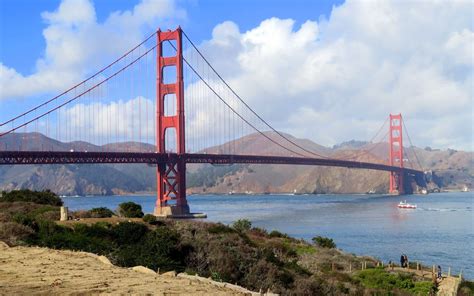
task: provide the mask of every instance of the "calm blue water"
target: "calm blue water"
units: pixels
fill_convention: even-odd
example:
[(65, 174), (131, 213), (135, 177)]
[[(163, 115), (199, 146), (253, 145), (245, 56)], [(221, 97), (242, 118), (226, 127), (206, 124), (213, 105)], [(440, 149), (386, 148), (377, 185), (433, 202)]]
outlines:
[[(401, 253), (406, 253), (411, 261), (420, 261), (427, 265), (440, 264), (445, 271), (450, 265), (456, 274), (462, 269), (466, 278), (474, 279), (474, 197), (472, 193), (440, 193), (423, 196), (415, 195), (402, 198), (419, 206), (416, 210), (403, 210), (396, 207), (401, 197), (366, 195), (259, 195), (251, 196), (229, 195), (194, 195), (188, 197), (192, 212), (206, 212), (209, 221), (219, 221), (227, 224), (242, 218), (251, 220), (253, 225), (271, 230), (276, 229), (292, 236), (309, 240), (317, 234), (333, 238), (339, 248), (351, 253), (374, 256), (385, 261), (397, 261)], [(114, 209), (123, 201), (133, 201), (142, 205), (145, 212), (152, 212), (155, 200), (154, 196), (106, 196), (102, 197), (69, 197), (63, 198), (66, 206), (73, 210), (104, 206)]]

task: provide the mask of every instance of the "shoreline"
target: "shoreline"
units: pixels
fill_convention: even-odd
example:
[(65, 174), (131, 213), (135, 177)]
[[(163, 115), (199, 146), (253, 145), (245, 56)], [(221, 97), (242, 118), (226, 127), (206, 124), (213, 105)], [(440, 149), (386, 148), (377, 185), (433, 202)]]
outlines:
[[(323, 196), (346, 195), (369, 196), (405, 196), (407, 195), (393, 195), (389, 193), (303, 193), (281, 192), (271, 193), (263, 192), (259, 193), (255, 192), (249, 193), (242, 192), (242, 193), (235, 192), (231, 194), (225, 192), (219, 193), (203, 192), (205, 193), (188, 193), (187, 196), (192, 196), (196, 195), (203, 196), (230, 196), (234, 195), (239, 196), (261, 196), (265, 195), (288, 196)], [(111, 197), (136, 196), (154, 196), (157, 194), (154, 192), (141, 192), (137, 193), (117, 194), (91, 195), (59, 195), (60, 198), (66, 198), (85, 197), (89, 198), (110, 196)], [(470, 190), (468, 191), (464, 191), (460, 189), (445, 189), (438, 192), (431, 192), (427, 194), (418, 193), (414, 193), (407, 196), (413, 195), (416, 196), (424, 196), (432, 194), (447, 193), (470, 193), (474, 192)]]

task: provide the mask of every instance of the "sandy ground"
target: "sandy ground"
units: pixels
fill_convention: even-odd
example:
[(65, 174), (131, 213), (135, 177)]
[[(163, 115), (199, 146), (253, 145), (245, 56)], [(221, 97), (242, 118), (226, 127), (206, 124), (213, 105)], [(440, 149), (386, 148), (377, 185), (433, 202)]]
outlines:
[(0, 295), (24, 294), (61, 295), (131, 294), (176, 295), (250, 295), (248, 293), (232, 290), (221, 283), (217, 284), (203, 281), (190, 276), (186, 278), (164, 275), (145, 273), (104, 263), (99, 260), (99, 256), (90, 253), (54, 250), (45, 248), (25, 247), (9, 247), (0, 242)]

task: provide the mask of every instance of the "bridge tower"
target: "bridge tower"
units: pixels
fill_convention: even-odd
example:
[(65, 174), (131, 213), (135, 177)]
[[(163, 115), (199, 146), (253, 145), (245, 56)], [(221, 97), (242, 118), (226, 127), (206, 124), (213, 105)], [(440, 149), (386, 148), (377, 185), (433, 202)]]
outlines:
[[(166, 133), (173, 129), (175, 130), (176, 138), (176, 148), (177, 158), (169, 160), (166, 164), (158, 165), (157, 172), (157, 199), (154, 214), (158, 216), (185, 216), (189, 214), (189, 207), (186, 198), (186, 164), (184, 158), (182, 157), (185, 153), (185, 130), (184, 95), (183, 68), (182, 37), (182, 31), (179, 26), (175, 31), (164, 31), (158, 30), (157, 35), (157, 76), (156, 87), (157, 85), (156, 112), (157, 123), (156, 130), (156, 145), (158, 153), (167, 153), (166, 148)], [(163, 43), (175, 41), (176, 55), (172, 56), (165, 56), (163, 49)], [(165, 83), (169, 77), (164, 77), (166, 67), (175, 67), (176, 79), (174, 83)], [(174, 100), (176, 114), (168, 114), (165, 111), (165, 98)]]
[(404, 194), (404, 187), (403, 166), (404, 168), (403, 157), (404, 153), (403, 152), (402, 119), (402, 115), (398, 114), (394, 115), (390, 114), (389, 127), (389, 164), (392, 166), (398, 166), (402, 169), (398, 172), (390, 172), (390, 182), (389, 193), (394, 194)]

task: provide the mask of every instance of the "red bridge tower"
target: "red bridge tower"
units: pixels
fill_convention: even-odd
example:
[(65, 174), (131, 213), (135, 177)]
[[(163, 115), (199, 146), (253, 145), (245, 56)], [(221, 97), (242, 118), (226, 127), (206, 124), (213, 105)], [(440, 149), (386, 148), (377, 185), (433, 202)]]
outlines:
[[(157, 110), (156, 144), (158, 153), (166, 153), (166, 133), (174, 128), (176, 135), (176, 152), (178, 157), (162, 165), (158, 165), (157, 172), (157, 199), (154, 214), (160, 216), (185, 216), (189, 214), (189, 208), (186, 198), (186, 164), (184, 160), (181, 156), (185, 153), (185, 124), (184, 101), (183, 65), (182, 46), (182, 30), (178, 27), (175, 31), (164, 31), (158, 30), (157, 35), (157, 96), (156, 100)], [(165, 67), (175, 67), (176, 71), (176, 81), (173, 83), (165, 83), (164, 70)], [(176, 55), (172, 56), (164, 56), (163, 49), (163, 43), (175, 41), (176, 51)], [(164, 101), (167, 96), (175, 100), (174, 104), (176, 112), (175, 114), (166, 114)]]
[(404, 187), (403, 166), (404, 168), (403, 159), (403, 148), (402, 125), (402, 114), (394, 115), (390, 114), (390, 118), (389, 123), (390, 124), (389, 131), (389, 164), (392, 166), (398, 166), (402, 169), (398, 172), (390, 172), (390, 182), (389, 193), (394, 194), (404, 194)]

